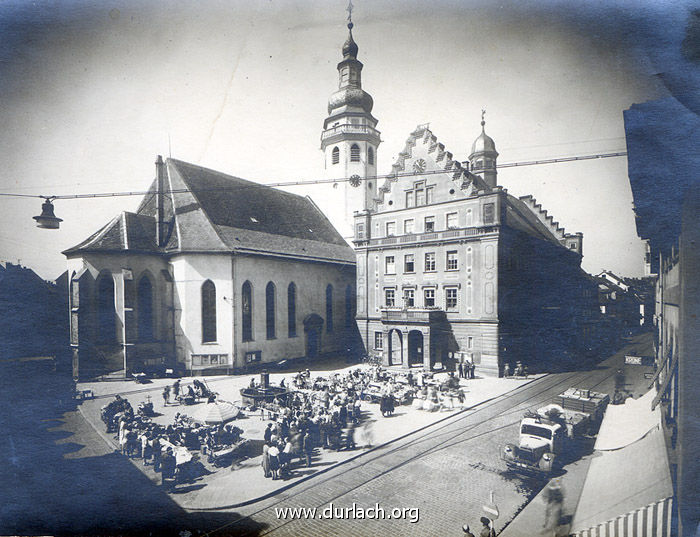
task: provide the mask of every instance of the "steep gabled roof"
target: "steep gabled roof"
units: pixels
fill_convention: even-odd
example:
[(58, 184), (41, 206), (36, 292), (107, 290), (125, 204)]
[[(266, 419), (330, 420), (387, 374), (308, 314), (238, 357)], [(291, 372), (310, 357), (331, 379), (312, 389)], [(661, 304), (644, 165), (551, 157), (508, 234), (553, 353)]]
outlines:
[[(166, 193), (163, 197), (164, 219), (167, 225), (164, 243), (160, 250), (155, 248), (155, 230), (157, 190), (157, 181), (153, 182), (138, 209), (138, 217), (152, 223), (148, 233), (153, 233), (146, 241), (153, 241), (153, 250), (165, 253), (210, 252), (233, 252), (288, 256), (347, 263), (354, 263), (353, 251), (310, 198), (297, 195), (174, 159), (166, 159), (167, 178)], [(145, 242), (123, 241), (118, 232), (121, 228), (115, 219), (87, 240), (64, 253), (110, 248), (121, 245), (120, 249), (135, 248), (131, 244), (145, 246)]]

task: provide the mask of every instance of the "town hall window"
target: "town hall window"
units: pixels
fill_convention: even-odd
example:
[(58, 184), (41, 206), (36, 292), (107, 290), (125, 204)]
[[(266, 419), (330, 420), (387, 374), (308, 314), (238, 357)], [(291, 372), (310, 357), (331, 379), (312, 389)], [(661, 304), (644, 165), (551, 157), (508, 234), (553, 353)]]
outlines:
[(424, 230), (426, 233), (429, 232), (433, 232), (435, 229), (435, 218), (432, 216), (426, 216), (424, 220)]
[(427, 272), (434, 271), (436, 270), (435, 253), (433, 252), (427, 252), (429, 253), (425, 253), (425, 266), (424, 270)]
[(152, 285), (148, 276), (143, 276), (140, 281), (138, 287), (138, 303), (137, 307), (138, 317), (138, 336), (140, 341), (148, 341), (152, 340), (154, 336), (153, 323), (153, 296)]
[(386, 237), (395, 236), (396, 232), (396, 222), (387, 222), (386, 225)]
[(274, 339), (276, 334), (275, 319), (275, 287), (273, 283), (269, 282), (266, 287), (266, 335), (267, 339)]
[(253, 340), (252, 323), (252, 287), (250, 282), (246, 281), (242, 286), (242, 291), (241, 295), (242, 303), (242, 341), (247, 342)]
[(116, 339), (116, 319), (115, 304), (114, 281), (112, 275), (108, 273), (100, 276), (97, 285), (98, 294), (97, 299), (98, 327), (98, 338), (99, 342), (104, 343), (114, 342)]
[(413, 234), (414, 232), (414, 219), (406, 219), (404, 222), (404, 234)]
[(326, 289), (326, 326), (327, 332), (333, 332), (333, 289), (332, 285), (328, 285)]
[(393, 289), (385, 289), (385, 306), (388, 307), (394, 307), (395, 305), (395, 290)]
[(409, 308), (415, 306), (415, 290), (411, 288), (405, 288), (403, 292), (404, 307)]
[(448, 251), (446, 255), (446, 270), (458, 270), (458, 251)]
[(458, 214), (457, 212), (453, 212), (451, 213), (447, 213), (446, 218), (446, 228), (449, 229), (453, 229), (458, 227)]
[(333, 148), (332, 153), (332, 164), (334, 164), (334, 165), (339, 163), (339, 149), (337, 146)]
[(424, 307), (429, 308), (434, 307), (435, 305), (435, 289), (433, 288), (428, 288), (424, 289)]
[(217, 338), (216, 321), (216, 291), (214, 283), (210, 279), (203, 283), (201, 290), (202, 326), (202, 343), (215, 342)]
[(455, 287), (451, 287), (449, 288), (445, 288), (445, 301), (446, 301), (445, 305), (447, 311), (453, 311), (457, 309), (458, 299), (458, 294), (457, 296), (458, 289)]
[(385, 259), (385, 274), (395, 274), (395, 260), (394, 256), (386, 256)]
[(415, 259), (414, 254), (405, 254), (404, 257), (404, 272), (407, 273), (414, 273), (415, 271)]
[(296, 287), (293, 282), (288, 285), (288, 337), (296, 337)]
[(368, 149), (367, 156), (368, 164), (373, 165), (374, 165), (374, 151), (372, 147), (369, 147)]
[(360, 162), (360, 149), (358, 145), (357, 144), (353, 144), (350, 149), (350, 161), (353, 162)]
[(406, 207), (409, 208), (414, 207), (415, 204), (414, 199), (414, 192), (412, 191), (407, 191), (406, 194)]

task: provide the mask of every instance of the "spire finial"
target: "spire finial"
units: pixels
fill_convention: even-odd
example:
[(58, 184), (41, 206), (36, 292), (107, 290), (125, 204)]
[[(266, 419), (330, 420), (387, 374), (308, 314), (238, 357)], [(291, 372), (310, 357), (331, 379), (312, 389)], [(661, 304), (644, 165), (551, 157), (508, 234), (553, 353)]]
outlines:
[(348, 13), (347, 22), (348, 20), (348, 25), (347, 25), (350, 30), (353, 28), (352, 17), (352, 12), (354, 7), (352, 3), (352, 0), (349, 0), (348, 7), (347, 6), (346, 10)]
[(481, 122), (482, 130), (484, 130), (485, 124), (485, 115), (486, 111), (487, 110), (483, 109), (481, 111)]

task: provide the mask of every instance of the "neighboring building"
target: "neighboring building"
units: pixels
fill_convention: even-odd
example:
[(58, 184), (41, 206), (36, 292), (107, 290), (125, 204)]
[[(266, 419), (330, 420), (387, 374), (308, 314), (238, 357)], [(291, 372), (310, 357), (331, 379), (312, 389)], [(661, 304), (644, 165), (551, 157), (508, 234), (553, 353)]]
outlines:
[(0, 265), (0, 345), (0, 360), (41, 356), (52, 356), (60, 360), (68, 338), (67, 314), (62, 305), (62, 296), (56, 284), (44, 280), (31, 269), (20, 265), (2, 261)]
[(86, 240), (65, 252), (70, 279), (71, 342), (75, 370), (84, 376), (122, 369), (133, 371), (161, 363), (196, 373), (232, 372), (260, 363), (346, 352), (354, 335), (354, 253), (308, 196), (303, 197), (173, 159), (156, 161), (156, 178), (136, 212), (123, 212)]
[(633, 195), (638, 235), (649, 244), (647, 263), (650, 273), (657, 273), (655, 319), (657, 339), (656, 374), (652, 381), (658, 392), (651, 408), (661, 407), (670, 463), (674, 480), (674, 524), (671, 535), (687, 536), (696, 535), (700, 524), (700, 490), (698, 486), (700, 471), (697, 447), (700, 436), (700, 392), (698, 384), (700, 333), (700, 193), (697, 171), (700, 166), (700, 121), (697, 115), (672, 98), (634, 105), (624, 112), (627, 140), (629, 177)]

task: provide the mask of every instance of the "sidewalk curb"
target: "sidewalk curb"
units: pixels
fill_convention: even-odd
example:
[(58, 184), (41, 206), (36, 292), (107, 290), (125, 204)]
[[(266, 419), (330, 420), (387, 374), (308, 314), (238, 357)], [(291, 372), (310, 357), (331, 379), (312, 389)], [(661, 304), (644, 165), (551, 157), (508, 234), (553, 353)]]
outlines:
[[(353, 461), (408, 437), (456, 417), (501, 397), (504, 397), (537, 381), (548, 378), (550, 374), (545, 374), (539, 377), (534, 378), (506, 392), (489, 398), (444, 417), (432, 423), (428, 424), (383, 443), (372, 447), (347, 459), (331, 465), (260, 496), (237, 503), (223, 506), (207, 507), (181, 507), (184, 511), (193, 512), (222, 511), (247, 506), (267, 499), (338, 467)], [(108, 435), (97, 428), (87, 417), (80, 404), (76, 407), (83, 418), (105, 442), (109, 446), (118, 451), (118, 445)], [(126, 457), (138, 470), (143, 472), (142, 468), (136, 464), (135, 459)], [(150, 476), (146, 475), (150, 481)]]

